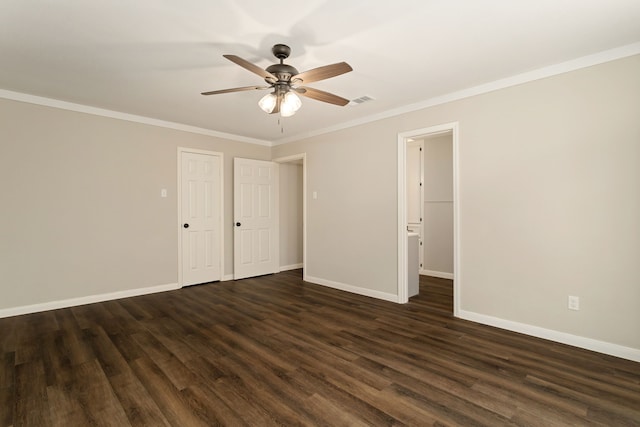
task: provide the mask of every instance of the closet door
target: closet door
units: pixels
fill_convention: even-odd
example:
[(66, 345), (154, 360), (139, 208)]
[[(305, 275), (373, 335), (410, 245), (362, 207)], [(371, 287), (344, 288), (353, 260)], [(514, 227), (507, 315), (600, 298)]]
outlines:
[(221, 156), (188, 152), (181, 152), (181, 210), (181, 285), (184, 286), (221, 280), (222, 242), (221, 182)]
[(234, 279), (238, 279), (279, 272), (278, 213), (277, 206), (278, 166), (275, 162), (238, 158), (234, 159)]

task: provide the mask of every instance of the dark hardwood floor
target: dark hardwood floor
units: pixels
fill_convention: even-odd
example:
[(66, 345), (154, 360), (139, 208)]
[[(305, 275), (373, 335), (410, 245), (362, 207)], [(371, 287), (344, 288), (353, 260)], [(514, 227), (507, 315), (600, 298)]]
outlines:
[(174, 291), (4, 319), (0, 319), (0, 426), (172, 425), (177, 426), (220, 425), (314, 425), (337, 426), (427, 425), (548, 426), (574, 425), (640, 426), (640, 364), (453, 318), (451, 280), (421, 277), (421, 294), (402, 306), (302, 282), (300, 270), (234, 282), (213, 283)]

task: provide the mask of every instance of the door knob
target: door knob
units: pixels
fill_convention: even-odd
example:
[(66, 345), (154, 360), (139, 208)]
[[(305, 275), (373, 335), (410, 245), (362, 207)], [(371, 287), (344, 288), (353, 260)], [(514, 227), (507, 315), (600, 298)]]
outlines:
[(240, 227), (241, 225), (241, 223), (240, 222), (236, 222), (236, 226)]
[(185, 228), (189, 228), (189, 224), (187, 223), (186, 223), (182, 226)]

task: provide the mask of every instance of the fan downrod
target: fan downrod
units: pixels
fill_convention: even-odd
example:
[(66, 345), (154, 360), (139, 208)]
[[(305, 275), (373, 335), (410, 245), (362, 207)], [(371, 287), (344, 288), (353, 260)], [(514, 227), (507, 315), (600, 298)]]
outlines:
[(294, 67), (283, 63), (284, 59), (288, 58), (291, 52), (291, 48), (289, 46), (282, 44), (275, 44), (272, 48), (272, 52), (276, 58), (280, 60), (280, 64), (274, 64), (266, 68), (266, 71), (274, 75), (278, 79), (276, 83), (269, 78), (265, 78), (265, 81), (270, 84), (279, 83), (288, 85), (292, 77), (298, 74), (298, 70)]

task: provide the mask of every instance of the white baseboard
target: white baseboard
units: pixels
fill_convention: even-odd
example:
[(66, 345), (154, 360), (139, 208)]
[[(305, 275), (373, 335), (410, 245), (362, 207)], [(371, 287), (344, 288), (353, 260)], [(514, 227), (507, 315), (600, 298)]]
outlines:
[(307, 275), (304, 280), (308, 282), (344, 291), (350, 292), (356, 294), (370, 297), (392, 302), (398, 302), (398, 296), (396, 295), (355, 286), (332, 281)]
[(229, 281), (234, 279), (234, 275), (232, 274), (228, 274), (230, 275), (224, 275), (221, 280), (222, 281)]
[(636, 349), (606, 342), (539, 327), (503, 319), (468, 311), (460, 310), (459, 315), (460, 318), (512, 331), (573, 346), (633, 361), (640, 362), (640, 349)]
[(303, 268), (303, 263), (297, 263), (299, 264), (295, 264), (284, 266), (280, 266), (280, 270), (278, 271), (286, 271), (298, 269)]
[(454, 274), (452, 273), (435, 271), (431, 270), (420, 270), (419, 273), (421, 275), (425, 275), (440, 278), (453, 280), (454, 278)]
[(30, 305), (4, 309), (0, 309), (0, 318), (8, 317), (39, 312), (88, 304), (112, 300), (137, 296), (175, 290), (181, 288), (176, 284), (168, 284), (142, 288), (88, 296)]

